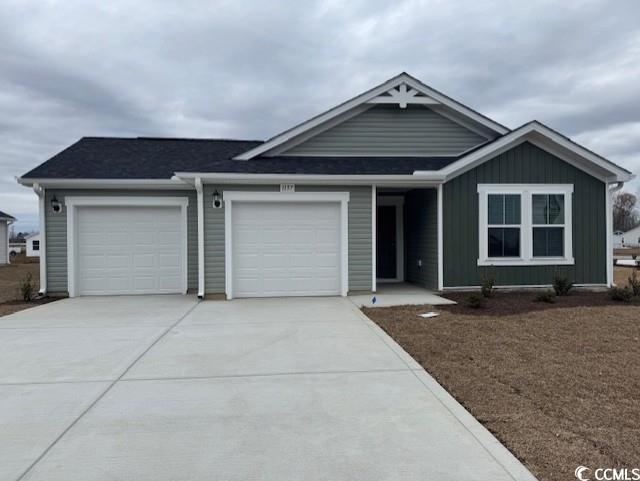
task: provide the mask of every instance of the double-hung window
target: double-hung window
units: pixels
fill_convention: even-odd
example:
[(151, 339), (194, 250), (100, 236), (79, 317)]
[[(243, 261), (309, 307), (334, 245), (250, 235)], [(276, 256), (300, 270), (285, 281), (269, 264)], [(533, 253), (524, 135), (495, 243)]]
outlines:
[(571, 219), (572, 185), (540, 184), (478, 184), (479, 202), (479, 265), (550, 265), (573, 264), (572, 249)]

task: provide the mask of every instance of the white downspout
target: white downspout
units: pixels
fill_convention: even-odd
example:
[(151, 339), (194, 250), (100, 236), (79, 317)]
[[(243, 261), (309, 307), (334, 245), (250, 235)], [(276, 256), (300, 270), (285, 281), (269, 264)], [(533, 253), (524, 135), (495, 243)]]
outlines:
[(198, 298), (203, 299), (205, 295), (205, 273), (204, 254), (205, 256), (204, 247), (204, 210), (203, 187), (202, 181), (200, 177), (196, 178), (194, 183), (197, 194), (197, 220), (198, 228), (197, 232), (198, 236)]
[(610, 287), (614, 285), (613, 278), (614, 259), (613, 256), (613, 211), (612, 198), (614, 193), (618, 191), (624, 186), (624, 182), (619, 182), (613, 188), (609, 188), (609, 184), (605, 184), (607, 189), (606, 196), (606, 227), (607, 231), (606, 242), (607, 256), (606, 254), (607, 266), (607, 286)]
[(46, 234), (46, 220), (45, 189), (37, 183), (33, 183), (33, 189), (39, 199), (39, 221), (40, 243), (40, 255), (39, 259), (40, 271), (40, 286), (39, 295), (46, 295), (47, 291), (47, 257)]

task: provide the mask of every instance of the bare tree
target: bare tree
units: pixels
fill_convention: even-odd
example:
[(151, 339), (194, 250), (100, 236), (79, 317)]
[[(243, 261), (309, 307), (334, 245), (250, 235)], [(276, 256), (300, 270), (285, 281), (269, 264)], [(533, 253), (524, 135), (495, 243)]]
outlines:
[(637, 197), (630, 193), (622, 191), (616, 193), (613, 202), (613, 217), (614, 231), (627, 231), (633, 228), (640, 223), (640, 216), (637, 207)]

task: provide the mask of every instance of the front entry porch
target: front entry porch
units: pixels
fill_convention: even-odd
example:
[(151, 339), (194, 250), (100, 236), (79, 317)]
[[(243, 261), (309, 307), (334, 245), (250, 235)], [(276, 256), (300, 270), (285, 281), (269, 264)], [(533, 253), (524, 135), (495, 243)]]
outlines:
[(438, 291), (438, 188), (429, 188), (407, 189), (395, 188), (377, 189), (375, 214), (376, 218), (375, 236), (376, 284), (378, 293), (391, 284), (406, 283), (408, 287), (413, 286)]

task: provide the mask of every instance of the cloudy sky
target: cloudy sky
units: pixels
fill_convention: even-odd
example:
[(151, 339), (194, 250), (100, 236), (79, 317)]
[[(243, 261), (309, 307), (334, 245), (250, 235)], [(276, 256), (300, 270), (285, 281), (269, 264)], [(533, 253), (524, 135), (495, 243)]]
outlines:
[(546, 2), (462, 0), (454, 1), (261, 1), (94, 1), (0, 1), (0, 208), (21, 219), (17, 229), (31, 229), (37, 226), (37, 204), (34, 192), (16, 184), (15, 178), (85, 135), (214, 137), (263, 139), (336, 104), (404, 71), (512, 128), (536, 118), (630, 170), (640, 171), (640, 4), (639, 0)]

